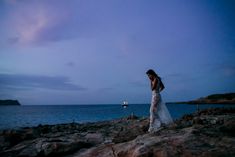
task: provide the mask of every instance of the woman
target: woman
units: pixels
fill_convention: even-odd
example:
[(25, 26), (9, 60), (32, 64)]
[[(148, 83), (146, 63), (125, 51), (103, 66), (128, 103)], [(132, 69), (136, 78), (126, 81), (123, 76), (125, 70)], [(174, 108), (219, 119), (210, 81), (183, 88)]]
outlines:
[(163, 82), (162, 84), (161, 78), (154, 72), (155, 71), (151, 69), (146, 72), (150, 80), (152, 93), (152, 97), (150, 111), (150, 123), (149, 130), (147, 130), (151, 133), (156, 132), (161, 129), (161, 125), (164, 124), (168, 124), (173, 122), (171, 117), (165, 104), (162, 100), (161, 97), (160, 92), (165, 88)]

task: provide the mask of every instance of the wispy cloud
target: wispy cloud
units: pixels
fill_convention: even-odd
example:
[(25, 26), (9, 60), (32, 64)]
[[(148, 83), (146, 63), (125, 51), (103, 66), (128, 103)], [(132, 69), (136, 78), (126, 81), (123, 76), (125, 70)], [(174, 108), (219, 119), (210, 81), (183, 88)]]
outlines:
[(174, 83), (187, 83), (192, 82), (197, 80), (202, 76), (200, 76), (196, 74), (195, 75), (189, 74), (191, 75), (184, 73), (186, 74), (182, 73), (173, 73), (162, 77), (163, 82)]
[(85, 90), (85, 88), (81, 86), (71, 83), (71, 82), (69, 79), (69, 78), (61, 76), (46, 76), (34, 75), (14, 74), (0, 74), (0, 87), (3, 91), (3, 89), (18, 90), (25, 90), (41, 88), (42, 89), (61, 90), (74, 90), (81, 91)]
[(8, 39), (8, 43), (12, 44), (29, 45), (41, 44), (46, 42), (63, 40), (64, 38), (68, 38), (70, 29), (67, 27), (71, 27), (73, 21), (70, 10), (66, 7), (66, 3), (61, 3), (54, 1), (48, 2), (44, 1), (40, 3), (36, 1), (21, 1), (7, 1), (6, 5), (9, 6), (7, 22), (9, 26), (9, 32), (13, 32)]
[(235, 66), (232, 64), (228, 62), (229, 63), (224, 63), (210, 64), (206, 64), (205, 67), (207, 67), (207, 72), (209, 72), (209, 73), (218, 75), (228, 77), (234, 77), (235, 75)]
[(67, 61), (66, 66), (70, 67), (74, 67), (75, 65), (75, 63), (71, 61), (72, 62), (68, 62)]
[(134, 80), (129, 82), (130, 84), (131, 85), (135, 87), (148, 87), (148, 82), (146, 82), (139, 80)]
[(109, 92), (114, 90), (114, 88), (112, 87), (102, 87), (104, 88), (100, 88), (96, 91), (103, 92)]
[(13, 5), (17, 4), (17, 0), (4, 0), (5, 2), (5, 3)]
[(230, 77), (231, 76), (235, 76), (235, 66), (231, 66), (227, 65), (229, 66), (223, 66), (221, 69), (224, 75)]

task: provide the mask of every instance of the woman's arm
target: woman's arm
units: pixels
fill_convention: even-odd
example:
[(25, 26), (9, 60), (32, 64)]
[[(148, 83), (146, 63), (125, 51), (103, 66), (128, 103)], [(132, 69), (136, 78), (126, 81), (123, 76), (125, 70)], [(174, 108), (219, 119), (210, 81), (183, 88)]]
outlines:
[(156, 89), (157, 85), (158, 82), (156, 81), (158, 81), (157, 78), (154, 78), (153, 82), (152, 80), (151, 83), (151, 88), (152, 90)]

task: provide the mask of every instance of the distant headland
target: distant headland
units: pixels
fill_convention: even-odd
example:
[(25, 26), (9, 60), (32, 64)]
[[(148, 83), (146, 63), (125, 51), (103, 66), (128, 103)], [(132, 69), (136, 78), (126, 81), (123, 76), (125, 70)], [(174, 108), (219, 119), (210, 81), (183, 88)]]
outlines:
[(226, 93), (224, 94), (214, 94), (204, 97), (202, 97), (198, 99), (189, 101), (175, 102), (169, 102), (166, 104), (235, 104), (235, 93)]
[(21, 105), (18, 100), (0, 100), (0, 106), (14, 106), (12, 105), (16, 106), (20, 106)]

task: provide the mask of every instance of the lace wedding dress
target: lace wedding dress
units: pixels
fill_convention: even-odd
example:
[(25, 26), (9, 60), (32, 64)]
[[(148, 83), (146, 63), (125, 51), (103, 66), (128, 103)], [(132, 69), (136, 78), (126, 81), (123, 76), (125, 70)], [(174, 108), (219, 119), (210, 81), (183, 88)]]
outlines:
[(161, 129), (162, 124), (166, 125), (172, 123), (173, 121), (169, 112), (165, 104), (162, 100), (160, 93), (160, 81), (158, 81), (158, 84), (156, 89), (152, 91), (152, 97), (150, 111), (150, 121), (149, 132), (155, 132)]

